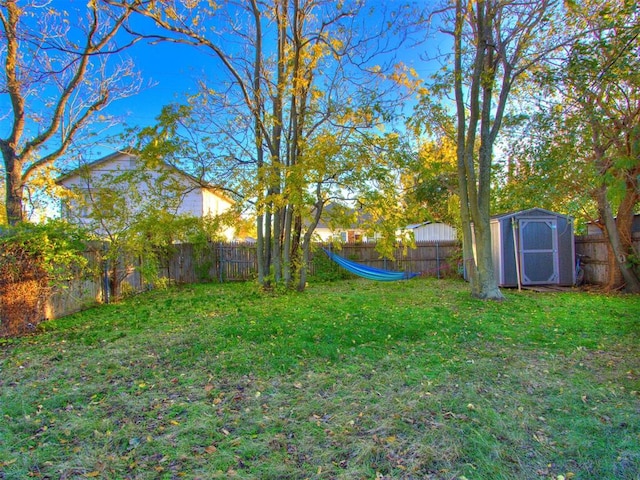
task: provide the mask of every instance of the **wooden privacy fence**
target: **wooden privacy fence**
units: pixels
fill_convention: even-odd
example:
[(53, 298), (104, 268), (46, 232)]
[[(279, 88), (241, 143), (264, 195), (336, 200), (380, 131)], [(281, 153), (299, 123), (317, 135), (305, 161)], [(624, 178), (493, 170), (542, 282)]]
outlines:
[[(247, 243), (212, 243), (204, 247), (195, 248), (190, 244), (176, 245), (175, 253), (167, 260), (161, 272), (162, 276), (179, 283), (192, 283), (200, 281), (244, 281), (256, 278), (257, 272), (256, 245)], [(457, 254), (461, 245), (456, 241), (447, 241), (443, 242), (420, 242), (414, 248), (399, 246), (394, 249), (393, 259), (382, 259), (376, 249), (376, 243), (352, 243), (342, 244), (336, 252), (345, 257), (368, 266), (390, 270), (419, 272), (426, 276), (441, 276), (457, 270)], [(324, 254), (319, 248), (315, 248), (309, 266), (311, 275), (315, 274), (314, 256)]]
[[(172, 282), (179, 283), (248, 281), (257, 277), (256, 243), (210, 243), (204, 246), (195, 246), (191, 244), (177, 244), (169, 257), (164, 259), (160, 267), (159, 276)], [(394, 260), (381, 259), (375, 248), (375, 243), (357, 243), (343, 244), (336, 252), (343, 256), (369, 266), (391, 270), (419, 272), (424, 276), (433, 276), (438, 277), (457, 272), (457, 256), (460, 249), (459, 243), (455, 241), (444, 242), (420, 242), (413, 248), (400, 246), (394, 249)], [(86, 254), (94, 270), (102, 273), (93, 277), (78, 279), (69, 283), (68, 288), (53, 292), (47, 306), (47, 318), (57, 318), (77, 311), (97, 302), (105, 302), (116, 293), (120, 293), (126, 290), (139, 291), (147, 287), (144, 283), (137, 268), (138, 264), (123, 274), (125, 287), (119, 292), (109, 292), (107, 275), (109, 268), (105, 265), (100, 265), (98, 249), (94, 249)], [(313, 259), (315, 255), (325, 255), (318, 247), (314, 251), (309, 267), (312, 276), (317, 267)]]
[(234, 243), (210, 243), (204, 246), (195, 247), (191, 244), (177, 244), (173, 254), (164, 263), (161, 267), (160, 276), (178, 283), (192, 283), (206, 281), (216, 281), (220, 282), (233, 281), (245, 281), (257, 277), (257, 266), (256, 245), (252, 243)]
[[(608, 282), (609, 274), (609, 243), (607, 239), (604, 235), (590, 235), (586, 236), (575, 236), (575, 248), (576, 254), (584, 255), (583, 260), (583, 268), (585, 272), (585, 283), (595, 285), (604, 285)], [(632, 239), (636, 251), (640, 251), (640, 233), (634, 233)]]

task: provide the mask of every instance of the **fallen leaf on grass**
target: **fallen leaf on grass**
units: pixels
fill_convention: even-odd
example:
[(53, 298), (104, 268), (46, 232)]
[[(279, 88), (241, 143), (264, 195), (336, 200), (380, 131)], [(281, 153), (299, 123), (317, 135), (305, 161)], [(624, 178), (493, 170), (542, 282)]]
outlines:
[(217, 451), (217, 447), (214, 445), (210, 445), (204, 449), (205, 452), (209, 454), (215, 453)]

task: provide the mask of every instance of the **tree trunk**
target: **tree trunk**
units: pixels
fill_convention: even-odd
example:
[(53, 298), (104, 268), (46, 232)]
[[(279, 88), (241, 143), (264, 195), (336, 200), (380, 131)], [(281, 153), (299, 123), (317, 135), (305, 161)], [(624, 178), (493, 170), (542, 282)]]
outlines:
[(311, 223), (308, 227), (302, 239), (302, 249), (303, 251), (299, 274), (298, 291), (302, 292), (306, 287), (307, 270), (310, 259), (310, 249), (314, 232), (321, 218), (324, 206), (321, 194), (321, 183), (317, 183), (316, 188), (316, 196), (317, 200), (315, 204), (316, 210), (314, 217)]
[(477, 282), (472, 291), (473, 296), (481, 299), (496, 300), (500, 301), (505, 299), (499, 288), (495, 277), (492, 253), (491, 233), (489, 228), (485, 228), (489, 223), (489, 218), (487, 214), (486, 221), (479, 221), (477, 229), (474, 222), (474, 228), (476, 243), (477, 273)]
[[(265, 275), (271, 275), (272, 263), (272, 247), (273, 227), (272, 214), (269, 209), (264, 215), (264, 229), (265, 229), (263, 246), (264, 250), (263, 256), (264, 254)], [(268, 204), (266, 208), (270, 209), (272, 204)]]
[[(298, 283), (297, 290), (302, 293), (305, 290), (307, 281), (307, 274), (310, 257), (311, 240), (316, 226), (312, 224), (309, 228), (305, 233), (302, 239), (302, 255), (301, 262), (299, 266), (298, 277)], [(317, 222), (312, 222), (315, 223), (317, 226)]]
[(286, 208), (285, 212), (283, 238), (283, 256), (282, 260), (283, 266), (283, 279), (287, 288), (291, 287), (292, 283), (292, 263), (294, 260), (292, 249), (292, 241), (291, 234), (292, 236), (293, 212), (293, 205), (289, 204)]
[(21, 162), (16, 158), (15, 153), (9, 146), (3, 146), (2, 150), (5, 168), (5, 180), (6, 190), (5, 194), (7, 221), (11, 225), (16, 225), (24, 220), (23, 197), (23, 184), (21, 166)]
[[(477, 283), (477, 271), (473, 248), (473, 238), (471, 226), (471, 221), (469, 209), (469, 202), (465, 178), (464, 168), (464, 163), (460, 158), (464, 153), (459, 151), (458, 166), (458, 177), (460, 201), (460, 210), (463, 244), (463, 266), (465, 277), (470, 283), (472, 287)], [(461, 130), (463, 138), (464, 138), (464, 130)]]
[(272, 250), (271, 258), (272, 258), (274, 280), (277, 285), (282, 279), (282, 244), (283, 214), (282, 208), (278, 207), (273, 215), (273, 227)]
[[(629, 247), (624, 245), (623, 239), (626, 235), (630, 240), (631, 234), (631, 229), (630, 225), (627, 226), (628, 232), (621, 233), (618, 226), (613, 216), (611, 206), (607, 197), (607, 186), (602, 184), (597, 193), (598, 207), (600, 215), (603, 221), (615, 263), (625, 285), (620, 285), (616, 277), (615, 269), (610, 268), (609, 282), (607, 286), (608, 291), (624, 286), (625, 291), (632, 293), (640, 293), (640, 280), (634, 271), (633, 267), (629, 261), (629, 256), (633, 255), (632, 244)], [(610, 267), (613, 267), (612, 263), (610, 260)], [(626, 224), (622, 220), (621, 225)]]
[(258, 214), (256, 219), (257, 237), (256, 245), (257, 251), (258, 281), (259, 285), (263, 285), (265, 280), (265, 271), (264, 238), (264, 217), (262, 214)]
[[(477, 33), (479, 41), (474, 62), (470, 95), (469, 119), (466, 118), (467, 107), (464, 101), (462, 82), (462, 33), (464, 20), (461, 0), (456, 3), (455, 63), (455, 90), (458, 127), (457, 144), (458, 175), (461, 203), (461, 214), (463, 233), (463, 252), (466, 272), (471, 288), (472, 296), (483, 299), (505, 300), (498, 287), (493, 271), (492, 251), (490, 231), (490, 181), (492, 156), (491, 101), (492, 93), (491, 82), (482, 81), (484, 76), (491, 74), (495, 77), (491, 45), (491, 18), (485, 15), (485, 2), (479, 2), (477, 13)], [(480, 150), (477, 165), (474, 160), (476, 141), (476, 132), (480, 121)], [(482, 101), (479, 102), (482, 88)], [(475, 240), (475, 252), (472, 244)], [(471, 225), (473, 221), (473, 236)]]

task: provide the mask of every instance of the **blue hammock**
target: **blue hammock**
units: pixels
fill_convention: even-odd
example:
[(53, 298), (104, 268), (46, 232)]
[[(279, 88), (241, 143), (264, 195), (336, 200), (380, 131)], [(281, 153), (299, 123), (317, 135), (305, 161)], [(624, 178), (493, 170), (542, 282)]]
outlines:
[(357, 275), (367, 279), (378, 281), (390, 281), (405, 280), (420, 275), (420, 273), (410, 272), (400, 272), (384, 270), (363, 265), (346, 259), (328, 250), (323, 248), (324, 252), (336, 263), (347, 270)]

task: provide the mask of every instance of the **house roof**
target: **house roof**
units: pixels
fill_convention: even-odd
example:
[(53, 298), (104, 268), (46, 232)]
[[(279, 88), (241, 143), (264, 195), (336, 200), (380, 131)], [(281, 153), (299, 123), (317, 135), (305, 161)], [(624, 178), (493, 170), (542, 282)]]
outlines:
[(412, 224), (406, 226), (405, 229), (409, 229), (414, 230), (423, 226), (431, 224), (438, 225), (444, 225), (453, 228), (452, 226), (444, 222), (425, 221), (425, 222), (418, 223)]
[(56, 179), (56, 183), (59, 185), (70, 178), (72, 178), (80, 174), (82, 170), (88, 169), (92, 170), (101, 165), (108, 163), (113, 160), (121, 156), (128, 155), (134, 155), (126, 149), (124, 150), (115, 152), (102, 158), (87, 163), (75, 168), (64, 174), (63, 174)]
[[(56, 179), (56, 184), (60, 185), (67, 180), (79, 175), (82, 171), (89, 170), (94, 170), (100, 166), (108, 163), (120, 157), (125, 156), (139, 158), (131, 149), (124, 149), (80, 166), (62, 175)], [(232, 204), (236, 202), (222, 192), (221, 189), (193, 176), (171, 164), (163, 160), (161, 165), (168, 168), (197, 185), (214, 193), (218, 196)]]
[[(327, 204), (324, 208), (319, 222), (316, 228), (331, 228), (328, 223), (335, 223), (331, 227), (353, 230), (361, 228), (361, 222), (366, 221), (371, 219), (371, 215), (367, 212), (359, 211), (347, 206), (332, 202)], [(339, 222), (332, 221), (333, 212), (339, 208), (344, 208), (344, 210), (349, 215), (357, 212), (357, 221), (349, 224), (339, 224)]]
[[(640, 213), (636, 213), (633, 215), (632, 228), (632, 233), (640, 232)], [(595, 227), (599, 229), (604, 228), (604, 224), (601, 218), (597, 220), (587, 222), (587, 227)], [(613, 218), (617, 220), (617, 216)]]

